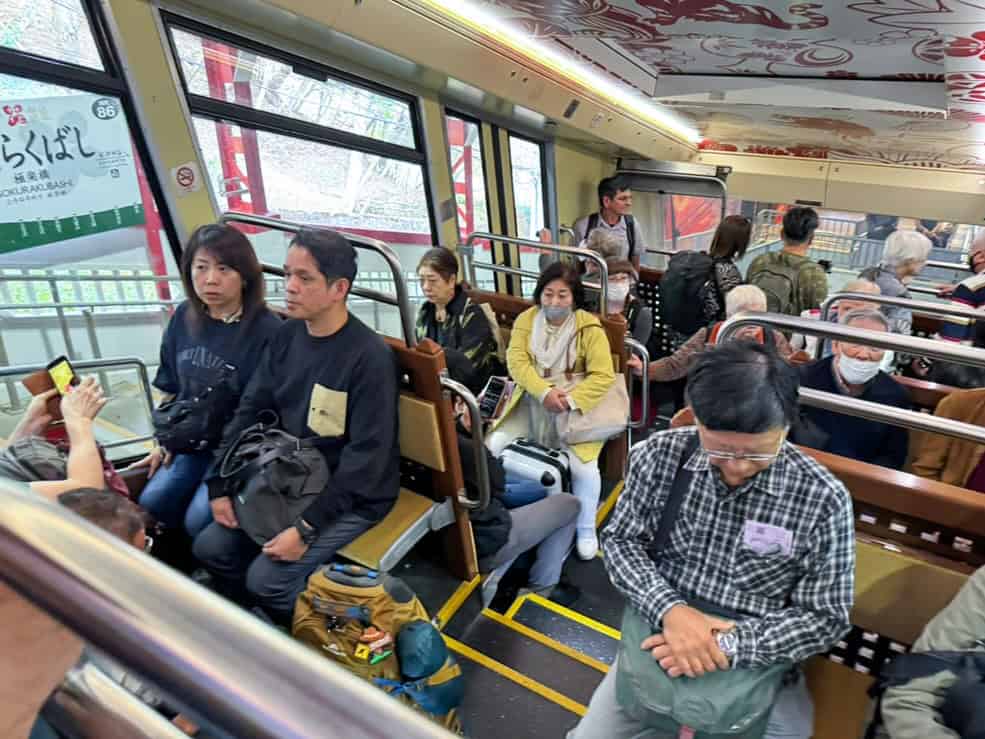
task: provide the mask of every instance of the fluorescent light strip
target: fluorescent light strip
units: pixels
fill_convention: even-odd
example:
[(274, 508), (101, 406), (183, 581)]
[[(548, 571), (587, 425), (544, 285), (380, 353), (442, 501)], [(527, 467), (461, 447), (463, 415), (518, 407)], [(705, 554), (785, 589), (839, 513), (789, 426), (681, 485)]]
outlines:
[(461, 0), (418, 0), (478, 33), (489, 37), (523, 54), (590, 89), (617, 104), (693, 143), (699, 142), (702, 138), (698, 131), (663, 109), (645, 101), (623, 86), (599, 74), (570, 57), (518, 31), (498, 17), (472, 3)]

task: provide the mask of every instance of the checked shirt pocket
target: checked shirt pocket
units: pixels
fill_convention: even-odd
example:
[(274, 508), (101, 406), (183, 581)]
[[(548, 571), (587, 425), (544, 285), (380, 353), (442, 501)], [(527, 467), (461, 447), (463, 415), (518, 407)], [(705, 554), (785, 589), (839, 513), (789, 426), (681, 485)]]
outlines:
[(741, 591), (766, 597), (785, 597), (789, 592), (799, 570), (796, 560), (792, 556), (782, 553), (759, 553), (749, 548), (740, 545), (736, 551), (733, 569), (733, 583)]

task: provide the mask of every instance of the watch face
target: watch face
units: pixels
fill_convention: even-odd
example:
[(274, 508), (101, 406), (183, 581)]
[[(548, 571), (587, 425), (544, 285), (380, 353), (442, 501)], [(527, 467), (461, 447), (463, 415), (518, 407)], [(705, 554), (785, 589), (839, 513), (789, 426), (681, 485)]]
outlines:
[(722, 652), (727, 656), (731, 657), (737, 652), (737, 635), (733, 632), (720, 632), (717, 636), (718, 645)]

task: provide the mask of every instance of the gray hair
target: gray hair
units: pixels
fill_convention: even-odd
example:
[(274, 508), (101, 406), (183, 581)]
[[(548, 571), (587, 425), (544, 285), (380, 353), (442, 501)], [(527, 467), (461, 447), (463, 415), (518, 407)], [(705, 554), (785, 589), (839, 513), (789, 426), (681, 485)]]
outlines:
[(969, 249), (969, 253), (976, 253), (981, 251), (985, 251), (985, 231), (976, 237), (971, 244)]
[(839, 323), (847, 326), (867, 321), (870, 322), (879, 323), (886, 332), (890, 331), (890, 323), (884, 314), (877, 310), (866, 308), (862, 308), (849, 311), (839, 318)]
[(619, 237), (607, 230), (600, 228), (596, 228), (588, 235), (584, 247), (599, 254), (605, 259), (620, 256), (623, 248), (623, 242)]
[(848, 282), (842, 287), (841, 292), (847, 292), (866, 293), (876, 295), (881, 295), (881, 289), (878, 284), (870, 280), (863, 278), (857, 278)]
[(726, 309), (726, 316), (730, 317), (743, 310), (763, 311), (767, 310), (767, 298), (764, 292), (757, 286), (748, 284), (734, 287), (725, 295)]
[(896, 230), (886, 240), (883, 256), (881, 261), (883, 265), (890, 267), (897, 267), (908, 262), (925, 262), (929, 257), (933, 243), (925, 236), (915, 231), (902, 231)]

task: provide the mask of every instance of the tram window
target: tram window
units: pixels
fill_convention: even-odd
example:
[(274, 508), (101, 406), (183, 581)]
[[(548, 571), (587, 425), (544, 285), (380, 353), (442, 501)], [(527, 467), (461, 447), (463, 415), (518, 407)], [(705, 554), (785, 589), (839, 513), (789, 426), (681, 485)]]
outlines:
[(460, 237), (463, 241), (471, 233), (477, 231), (489, 231), (490, 227), (485, 177), (484, 172), (481, 128), (478, 123), (448, 113), (447, 117), (447, 131), (449, 146), (449, 155), (456, 203)]
[(82, 0), (4, 0), (0, 5), (0, 45), (16, 50), (50, 58), (59, 61), (102, 70), (103, 66)]
[(241, 48), (173, 27), (172, 33), (176, 50), (189, 93), (324, 126), (341, 131), (409, 148), (416, 147), (411, 105), (407, 101), (379, 93), (369, 88), (332, 78), (322, 81), (311, 75), (299, 74), (290, 64)]
[[(75, 360), (128, 356), (141, 357), (154, 373), (162, 330), (169, 317), (170, 305), (182, 299), (181, 283), (164, 277), (179, 273), (118, 98), (0, 74), (0, 106), (18, 110), (16, 123), (6, 128), (0, 182), (0, 249), (0, 315), (3, 319), (0, 352), (4, 365), (43, 365), (62, 353)], [(151, 433), (146, 403), (134, 368), (98, 373), (111, 399), (97, 421), (97, 439), (110, 443)], [(15, 377), (0, 384), (0, 436), (7, 436), (28, 401)], [(141, 452), (140, 447), (110, 447), (111, 457)]]
[[(545, 189), (545, 176), (542, 144), (511, 134), (509, 138), (510, 156), (514, 203), (517, 229), (517, 237), (537, 241), (539, 230), (546, 226)], [(532, 248), (519, 247), (521, 268), (535, 273), (540, 271), (539, 265), (540, 251)], [(524, 276), (521, 280), (523, 296), (532, 296), (536, 281)]]
[(708, 251), (721, 217), (722, 200), (718, 198), (634, 190), (632, 215), (639, 223), (646, 239), (647, 252), (642, 259), (644, 264), (659, 269), (665, 269), (667, 256), (661, 251)]

